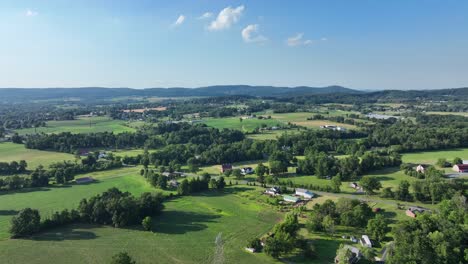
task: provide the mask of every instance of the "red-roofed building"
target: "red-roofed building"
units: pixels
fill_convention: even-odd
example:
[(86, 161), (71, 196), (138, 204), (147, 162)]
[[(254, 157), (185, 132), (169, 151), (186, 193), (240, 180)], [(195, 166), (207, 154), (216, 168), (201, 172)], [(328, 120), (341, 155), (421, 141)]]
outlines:
[(453, 166), (453, 170), (457, 172), (462, 172), (467, 173), (468, 171), (468, 164), (458, 164)]
[(221, 172), (223, 173), (229, 170), (233, 170), (231, 169), (233, 168), (231, 164), (222, 164), (221, 168)]

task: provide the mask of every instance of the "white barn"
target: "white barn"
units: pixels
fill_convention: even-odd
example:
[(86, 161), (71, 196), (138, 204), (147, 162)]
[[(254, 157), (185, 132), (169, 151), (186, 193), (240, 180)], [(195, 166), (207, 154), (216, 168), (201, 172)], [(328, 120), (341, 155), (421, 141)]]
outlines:
[(312, 199), (314, 197), (314, 193), (313, 193), (310, 191), (306, 189), (298, 188), (295, 191), (295, 195), (300, 196), (307, 199)]

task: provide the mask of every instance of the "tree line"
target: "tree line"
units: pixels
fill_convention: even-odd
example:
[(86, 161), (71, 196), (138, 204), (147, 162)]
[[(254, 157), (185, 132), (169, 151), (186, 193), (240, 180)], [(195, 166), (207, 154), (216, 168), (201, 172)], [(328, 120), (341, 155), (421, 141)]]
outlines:
[(127, 192), (122, 192), (116, 188), (112, 188), (103, 193), (81, 201), (77, 209), (56, 212), (46, 219), (42, 220), (38, 210), (29, 208), (22, 209), (11, 221), (10, 234), (12, 238), (17, 238), (30, 236), (38, 232), (72, 223), (80, 222), (106, 225), (110, 225), (114, 227), (123, 227), (140, 223), (147, 216), (152, 216), (160, 213), (164, 206), (163, 201), (164, 197), (159, 193), (143, 193), (138, 199)]

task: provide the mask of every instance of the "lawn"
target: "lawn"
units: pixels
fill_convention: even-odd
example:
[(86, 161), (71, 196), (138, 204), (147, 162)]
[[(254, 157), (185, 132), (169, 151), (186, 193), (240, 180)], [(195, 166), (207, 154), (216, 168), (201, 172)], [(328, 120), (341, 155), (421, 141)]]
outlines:
[(227, 118), (213, 118), (207, 119), (203, 121), (206, 125), (220, 129), (226, 128), (231, 129), (235, 129), (240, 130), (246, 132), (250, 132), (264, 124), (269, 127), (278, 126), (282, 123), (277, 120), (271, 119), (259, 119), (255, 118), (249, 119), (245, 119), (241, 121), (239, 117), (229, 117)]
[(135, 126), (141, 125), (141, 122), (134, 122), (136, 123), (121, 121), (123, 120), (114, 120), (108, 117), (103, 116), (101, 117), (81, 117), (75, 120), (55, 121), (49, 121), (46, 123), (46, 127), (31, 128), (15, 130), (21, 135), (27, 134), (44, 133), (59, 133), (64, 132), (81, 133), (104, 132), (112, 132), (117, 133), (128, 132), (132, 132), (136, 131)]
[(0, 161), (5, 162), (25, 160), (28, 164), (28, 169), (33, 169), (42, 164), (44, 167), (48, 167), (49, 164), (65, 160), (74, 160), (74, 156), (70, 154), (48, 151), (43, 151), (31, 149), (27, 149), (21, 144), (16, 144), (9, 142), (0, 143)]
[(468, 160), (468, 148), (462, 148), (458, 149), (444, 150), (433, 151), (429, 151), (410, 153), (403, 154), (402, 157), (403, 162), (407, 163), (411, 163), (418, 164), (418, 163), (425, 164), (435, 164), (439, 158), (446, 158), (450, 163), (455, 157), (459, 157), (464, 160)]
[[(80, 224), (70, 225), (40, 234), (30, 239), (0, 241), (0, 254), (3, 263), (50, 263), (51, 258), (56, 263), (108, 263), (112, 255), (125, 250), (139, 263), (213, 263), (215, 248), (215, 239), (220, 233), (224, 242), (223, 263), (279, 263), (262, 253), (258, 254), (247, 253), (244, 249), (247, 241), (254, 237), (258, 237), (269, 231), (276, 222), (281, 221), (283, 216), (270, 207), (261, 205), (244, 196), (243, 193), (255, 193), (260, 196), (260, 192), (253, 187), (229, 187), (222, 193), (214, 192), (174, 199), (165, 203), (166, 208), (154, 223), (154, 232), (142, 231), (141, 227), (133, 227), (125, 229)], [(77, 201), (77, 197), (71, 197), (67, 195), (70, 206)], [(142, 192), (141, 185), (138, 189), (132, 188), (134, 192)], [(61, 193), (62, 198), (67, 193)]]

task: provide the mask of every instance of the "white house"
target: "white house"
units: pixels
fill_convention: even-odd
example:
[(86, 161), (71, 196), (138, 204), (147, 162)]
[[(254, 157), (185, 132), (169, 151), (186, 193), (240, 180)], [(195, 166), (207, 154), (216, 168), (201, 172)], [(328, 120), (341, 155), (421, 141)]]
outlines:
[(253, 168), (249, 167), (245, 167), (241, 169), (241, 173), (245, 175), (248, 174), (252, 174), (254, 172)]
[(272, 187), (268, 189), (265, 192), (265, 194), (273, 195), (277, 195), (280, 194), (280, 191), (278, 187)]
[(360, 242), (362, 246), (371, 248), (372, 246), (372, 244), (368, 236), (366, 235), (362, 235), (362, 237), (360, 241)]
[(310, 199), (314, 197), (314, 193), (313, 193), (310, 191), (306, 189), (298, 188), (295, 190), (295, 194), (298, 196), (300, 196), (307, 199)]

